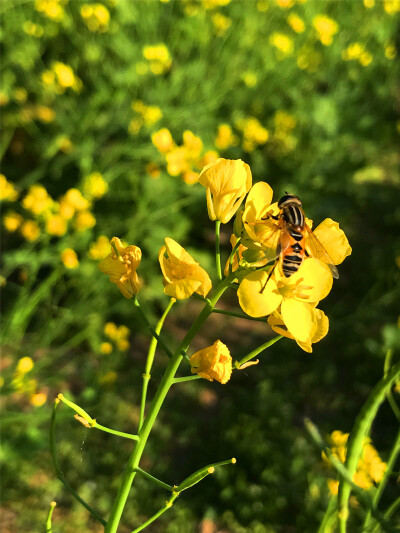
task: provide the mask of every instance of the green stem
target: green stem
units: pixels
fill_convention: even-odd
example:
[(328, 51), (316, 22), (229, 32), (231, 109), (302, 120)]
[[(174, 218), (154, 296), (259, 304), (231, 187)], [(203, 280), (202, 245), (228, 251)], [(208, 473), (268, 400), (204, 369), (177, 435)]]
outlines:
[(234, 366), (235, 368), (240, 369), (241, 366), (251, 359), (255, 357), (260, 353), (274, 344), (278, 341), (283, 337), (282, 335), (278, 335), (269, 341), (263, 344), (251, 352), (239, 361), (235, 361)]
[(268, 319), (264, 317), (259, 317), (259, 318), (246, 315), (244, 313), (229, 311), (221, 309), (214, 309), (213, 312), (214, 313), (222, 314), (238, 318), (254, 321), (262, 322), (267, 323)]
[(54, 465), (57, 475), (60, 480), (71, 494), (104, 526), (106, 526), (106, 522), (97, 511), (96, 511), (80, 497), (77, 493), (69, 484), (65, 479), (58, 460), (57, 453), (55, 433), (56, 411), (60, 401), (56, 399), (53, 410), (50, 428), (50, 450)]
[[(384, 475), (376, 490), (375, 494), (373, 496), (373, 506), (377, 508), (382, 494), (392, 473), (394, 467), (396, 463), (397, 458), (400, 452), (400, 430), (399, 430), (389, 457)], [(366, 517), (364, 523), (363, 531), (369, 531), (371, 527), (371, 523), (372, 521), (370, 512), (368, 512)]]
[(140, 305), (140, 304), (136, 296), (135, 297), (133, 301), (135, 306), (138, 310), (142, 318), (155, 339), (156, 339), (168, 357), (171, 358), (173, 354), (151, 325), (148, 319)]
[(123, 432), (122, 432), (108, 428), (99, 424), (98, 424), (96, 420), (95, 423), (92, 428), (95, 428), (105, 432), (119, 436), (125, 438), (137, 441), (139, 440), (139, 436)]
[(386, 511), (384, 516), (385, 516), (386, 519), (390, 519), (390, 518), (395, 511), (396, 511), (399, 506), (400, 508), (400, 497), (399, 497), (392, 503)]
[(50, 507), (47, 518), (46, 523), (46, 533), (52, 533), (52, 517), (54, 510), (56, 506), (57, 505), (55, 501), (52, 501), (50, 505)]
[[(143, 381), (140, 412), (138, 427), (139, 433), (143, 423), (144, 417), (148, 384), (151, 377), (151, 373), (152, 365), (154, 360), (156, 349), (158, 343), (158, 339), (153, 335), (148, 352), (146, 363), (145, 372), (143, 375)], [(167, 307), (159, 321), (155, 329), (155, 333), (159, 336), (160, 333), (165, 320), (170, 310), (176, 301), (175, 297), (171, 299)]]
[(216, 260), (217, 276), (219, 281), (223, 280), (222, 279), (221, 265), (220, 248), (220, 229), (221, 221), (217, 220), (216, 219), (215, 226), (215, 250)]
[(144, 529), (153, 522), (157, 519), (168, 510), (172, 507), (174, 501), (179, 495), (179, 493), (177, 493), (172, 495), (170, 499), (166, 502), (165, 506), (156, 513), (140, 526), (131, 532), (132, 533), (138, 533)]
[(174, 384), (179, 383), (196, 380), (198, 379), (202, 379), (201, 376), (200, 376), (196, 374), (196, 375), (185, 376), (183, 377), (174, 378), (173, 382)]
[(324, 515), (317, 533), (329, 533), (333, 529), (329, 529), (331, 526), (337, 510), (337, 496), (331, 496), (329, 503)]
[[(387, 399), (392, 409), (394, 414), (399, 422), (400, 422), (400, 410), (398, 406), (391, 390), (392, 389), (389, 389), (386, 394)], [(393, 353), (394, 352), (390, 349), (389, 349), (386, 354), (384, 365), (384, 375), (386, 375), (389, 371), (391, 367), (391, 361)]]
[(174, 487), (165, 483), (138, 467), (134, 470), (144, 477), (148, 479), (162, 488), (172, 492), (174, 489)]
[(211, 313), (217, 302), (234, 278), (233, 275), (225, 278), (217, 287), (214, 295), (210, 302), (206, 302), (202, 310), (193, 323), (174, 355), (170, 358), (162, 379), (150, 406), (148, 413), (141, 428), (139, 435), (139, 440), (129, 459), (116, 497), (105, 529), (105, 533), (116, 533), (136, 472), (149, 435), (166, 396), (174, 380), (175, 375), (184, 356), (190, 344), (200, 328)]

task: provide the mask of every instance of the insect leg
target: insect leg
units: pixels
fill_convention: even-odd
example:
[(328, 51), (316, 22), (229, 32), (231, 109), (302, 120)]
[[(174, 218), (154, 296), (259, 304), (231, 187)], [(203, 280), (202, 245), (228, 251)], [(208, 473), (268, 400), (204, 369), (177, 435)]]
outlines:
[(271, 269), (269, 273), (266, 281), (263, 286), (259, 292), (260, 292), (260, 295), (264, 291), (267, 284), (279, 260), (279, 256), (275, 261), (274, 264)]

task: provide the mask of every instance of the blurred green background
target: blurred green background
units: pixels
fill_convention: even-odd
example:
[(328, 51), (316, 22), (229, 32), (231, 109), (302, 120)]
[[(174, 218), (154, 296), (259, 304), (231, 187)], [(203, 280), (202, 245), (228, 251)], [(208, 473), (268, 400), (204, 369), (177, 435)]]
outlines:
[[(255, 179), (269, 182), (276, 201), (285, 190), (300, 196), (307, 215), (318, 223), (328, 216), (338, 221), (348, 237), (354, 253), (340, 268), (340, 279), (322, 306), (330, 319), (330, 334), (309, 355), (285, 338), (263, 355), (259, 365), (234, 374), (228, 385), (197, 381), (172, 388), (148, 443), (141, 466), (172, 485), (202, 465), (233, 456), (238, 464), (223, 468), (183, 495), (172, 509), (148, 530), (155, 532), (227, 532), (284, 533), (316, 531), (328, 502), (327, 473), (303, 426), (303, 417), (310, 417), (326, 434), (336, 429), (349, 431), (365, 399), (381, 375), (386, 350), (398, 350), (400, 181), (399, 1), (225, 0), (147, 1), (107, 0), (102, 3), (61, 0), (2, 1), (1, 9), (2, 221), (2, 453), (2, 532), (43, 532), (50, 500), (56, 500), (54, 532), (102, 531), (56, 479), (48, 448), (48, 431), (54, 397), (62, 391), (105, 425), (124, 431), (135, 431), (148, 335), (133, 307), (97, 268), (97, 262), (109, 253), (107, 239), (116, 236), (143, 249), (141, 302), (154, 323), (166, 304), (157, 257), (167, 235), (180, 242), (214, 277), (213, 226), (207, 216), (205, 190), (194, 182), (203, 165), (219, 156), (249, 162)], [(107, 517), (131, 448), (130, 442), (78, 426), (68, 408), (62, 407), (57, 432), (62, 469), (73, 487)], [(192, 346), (200, 350), (218, 338), (227, 344), (236, 360), (273, 335), (265, 325), (214, 315)], [(163, 505), (166, 496), (143, 479), (136, 478), (120, 530), (130, 532)], [(177, 304), (166, 323), (166, 335), (172, 344), (182, 337), (201, 306), (196, 300)], [(395, 418), (385, 405), (374, 424), (372, 438), (384, 461), (395, 434)], [(153, 394), (165, 368), (166, 357), (159, 352), (149, 390)], [(222, 233), (223, 254), (228, 255), (231, 224)], [(385, 493), (383, 504), (392, 502), (396, 489), (394, 478)], [(234, 293), (223, 299), (225, 308), (237, 309)], [(352, 526), (356, 532), (359, 510), (355, 509)]]

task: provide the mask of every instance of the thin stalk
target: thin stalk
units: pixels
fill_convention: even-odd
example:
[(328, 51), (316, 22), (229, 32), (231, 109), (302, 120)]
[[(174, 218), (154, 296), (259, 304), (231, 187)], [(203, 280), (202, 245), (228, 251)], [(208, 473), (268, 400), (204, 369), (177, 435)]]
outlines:
[(157, 339), (158, 342), (168, 357), (171, 359), (173, 355), (171, 351), (151, 325), (148, 319), (140, 305), (139, 301), (138, 300), (136, 296), (133, 301), (135, 306), (138, 310), (142, 318), (155, 339)]
[[(392, 409), (394, 414), (399, 422), (400, 422), (400, 410), (398, 406), (391, 390), (391, 389), (387, 391), (386, 396), (389, 403)], [(384, 375), (386, 375), (389, 371), (391, 367), (391, 363), (393, 352), (393, 350), (389, 349), (386, 354), (384, 365)]]
[(77, 493), (69, 484), (65, 479), (58, 460), (57, 453), (55, 433), (56, 411), (61, 400), (57, 399), (56, 398), (53, 410), (50, 428), (50, 450), (54, 465), (57, 475), (60, 480), (71, 494), (104, 526), (106, 526), (106, 522), (97, 511), (96, 511), (80, 497)]
[(56, 506), (57, 505), (55, 501), (52, 501), (50, 505), (49, 511), (47, 516), (46, 525), (46, 533), (52, 533), (52, 517), (54, 510)]
[(99, 424), (95, 420), (95, 425), (92, 426), (92, 427), (108, 433), (116, 435), (125, 438), (137, 441), (139, 440), (139, 436), (123, 432), (122, 432), (108, 428)]
[(246, 315), (244, 313), (229, 311), (221, 309), (215, 309), (214, 308), (213, 313), (222, 314), (238, 318), (254, 321), (262, 322), (267, 323), (268, 319), (264, 317), (259, 317), (259, 318)]
[(174, 487), (163, 482), (145, 471), (138, 467), (134, 470), (147, 479), (148, 479), (162, 488), (172, 492), (174, 489)]
[(278, 335), (269, 341), (263, 344), (251, 352), (239, 361), (235, 361), (234, 365), (238, 370), (244, 364), (251, 359), (255, 357), (260, 353), (274, 344), (278, 341), (283, 337), (282, 335)]
[[(372, 502), (374, 507), (377, 508), (382, 494), (386, 486), (397, 460), (398, 456), (400, 452), (400, 430), (399, 430), (396, 437), (394, 444), (391, 451), (384, 475), (381, 481), (378, 486), (376, 491), (373, 496)], [(370, 510), (367, 514), (364, 522), (363, 531), (369, 530), (372, 521), (371, 514)]]
[[(151, 371), (154, 358), (158, 341), (153, 335), (148, 352), (146, 363), (145, 372), (143, 375), (143, 381), (140, 412), (138, 427), (139, 432), (143, 423), (145, 411), (146, 400), (148, 384), (151, 377)], [(175, 297), (171, 299), (167, 307), (159, 321), (155, 329), (155, 334), (160, 335), (161, 330), (165, 320), (170, 310), (176, 301)]]
[(386, 511), (384, 515), (385, 517), (385, 519), (390, 519), (390, 518), (395, 511), (396, 511), (399, 506), (400, 508), (400, 497), (399, 497), (392, 503)]
[(157, 519), (168, 510), (172, 507), (174, 501), (179, 495), (179, 493), (177, 493), (172, 495), (170, 499), (166, 502), (165, 506), (156, 513), (140, 526), (131, 532), (132, 533), (138, 533), (144, 529), (153, 522)]
[(216, 219), (215, 226), (215, 251), (216, 259), (217, 277), (220, 282), (222, 279), (221, 265), (220, 248), (220, 229), (221, 221), (217, 220)]
[(174, 384), (179, 383), (196, 380), (198, 379), (202, 379), (201, 376), (200, 376), (196, 374), (196, 375), (185, 376), (183, 377), (174, 378), (173, 382)]
[(333, 520), (335, 516), (335, 512), (337, 511), (337, 496), (331, 496), (329, 503), (324, 515), (317, 533), (330, 533), (331, 529), (329, 529), (332, 524)]
[(130, 490), (132, 483), (137, 472), (137, 469), (149, 435), (166, 396), (174, 380), (175, 375), (186, 352), (191, 342), (200, 328), (211, 313), (214, 307), (219, 299), (230, 284), (234, 276), (227, 277), (217, 286), (214, 297), (208, 302), (206, 302), (201, 312), (195, 320), (175, 353), (169, 361), (159, 386), (153, 399), (146, 417), (139, 433), (140, 439), (130, 457), (124, 473), (122, 477), (119, 489), (113, 505), (107, 525), (105, 529), (105, 533), (116, 533)]

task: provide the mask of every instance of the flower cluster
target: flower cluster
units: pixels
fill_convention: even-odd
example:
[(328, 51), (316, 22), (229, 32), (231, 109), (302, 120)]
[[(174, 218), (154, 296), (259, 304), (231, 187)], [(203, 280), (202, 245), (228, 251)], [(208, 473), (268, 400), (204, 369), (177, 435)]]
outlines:
[(55, 20), (53, 21), (60, 22), (64, 17), (64, 10), (63, 6), (69, 1), (67, 0), (35, 0), (35, 9), (42, 14), (50, 19)]
[(268, 141), (269, 137), (269, 131), (261, 124), (257, 118), (253, 117), (247, 117), (249, 118), (240, 119), (236, 121), (235, 125), (238, 130), (242, 131), (243, 137), (242, 147), (246, 152), (250, 152), (254, 151), (257, 147), (264, 144)]
[(72, 67), (61, 62), (57, 61), (58, 62), (53, 62), (50, 69), (44, 71), (41, 76), (42, 81), (44, 88), (50, 92), (57, 94), (63, 94), (68, 88), (78, 92), (82, 89), (82, 82), (78, 76), (73, 71)]
[(82, 5), (80, 9), (80, 13), (86, 25), (90, 31), (95, 32), (103, 33), (108, 31), (110, 16), (108, 9), (102, 4), (94, 3), (92, 4), (86, 4)]
[(152, 73), (156, 75), (160, 75), (166, 72), (170, 69), (172, 64), (172, 60), (168, 49), (166, 45), (162, 43), (156, 45), (146, 46), (143, 49), (143, 56), (148, 62), (149, 67)]
[(157, 106), (146, 106), (142, 100), (132, 101), (131, 108), (135, 113), (135, 117), (131, 120), (128, 127), (129, 131), (132, 135), (136, 135), (140, 130), (143, 126), (150, 127), (161, 119), (163, 115), (161, 109)]
[(18, 360), (13, 376), (12, 385), (19, 399), (28, 398), (31, 405), (38, 407), (42, 406), (47, 401), (47, 389), (38, 387), (38, 383), (37, 380), (28, 376), (34, 367), (34, 362), (32, 358), (28, 356), (25, 356)]
[(103, 331), (105, 335), (109, 340), (101, 343), (100, 348), (100, 352), (106, 355), (110, 354), (113, 350), (113, 343), (115, 343), (119, 351), (127, 351), (130, 345), (129, 340), (130, 330), (127, 326), (123, 325), (118, 326), (113, 322), (107, 322), (104, 327)]
[(332, 44), (333, 40), (333, 36), (338, 33), (339, 27), (336, 21), (325, 15), (316, 15), (313, 20), (313, 25), (317, 33), (317, 37), (323, 45), (328, 46)]
[(372, 59), (372, 55), (365, 49), (365, 44), (356, 42), (350, 44), (342, 53), (343, 60), (348, 61), (352, 61), (357, 60), (363, 66), (367, 66), (371, 63)]
[[(374, 484), (381, 481), (386, 470), (386, 463), (381, 460), (377, 451), (371, 443), (371, 439), (365, 437), (363, 445), (363, 449), (361, 457), (358, 462), (357, 469), (353, 477), (353, 482), (365, 490), (369, 490)], [(343, 463), (345, 462), (347, 450), (347, 444), (349, 433), (343, 433), (338, 430), (332, 432), (328, 440), (332, 453), (337, 459)], [(338, 489), (339, 481), (332, 479), (328, 479), (328, 485), (329, 489), (332, 494), (338, 494)], [(325, 453), (322, 453), (322, 458), (326, 464), (330, 465), (330, 462)]]

